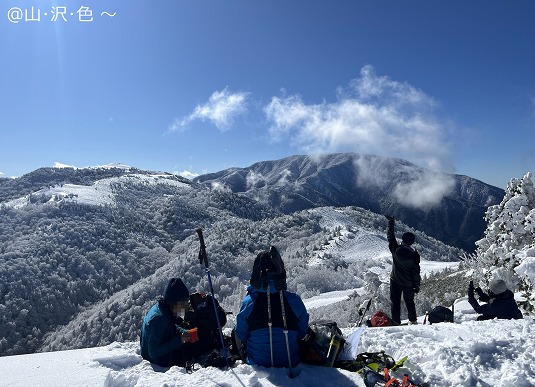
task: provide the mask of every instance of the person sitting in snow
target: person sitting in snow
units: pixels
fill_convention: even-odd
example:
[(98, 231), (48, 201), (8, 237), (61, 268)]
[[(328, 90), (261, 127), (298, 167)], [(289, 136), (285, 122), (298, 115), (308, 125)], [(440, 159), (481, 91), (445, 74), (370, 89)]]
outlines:
[[(468, 301), (477, 313), (482, 314), (476, 319), (479, 321), (497, 318), (500, 319), (522, 319), (523, 317), (522, 313), (519, 309), (514, 297), (513, 292), (507, 288), (505, 281), (501, 279), (492, 279), (489, 284), (489, 290), (487, 294), (483, 292), (480, 287), (474, 288), (473, 281), (470, 281), (468, 289)], [(480, 305), (476, 299), (474, 293), (477, 293), (480, 301), (486, 304)]]
[(191, 343), (197, 342), (198, 338), (195, 333), (189, 331), (177, 324), (183, 323), (182, 315), (184, 317), (189, 307), (189, 300), (190, 296), (189, 291), (181, 279), (175, 278), (171, 278), (165, 290), (164, 296), (159, 298), (157, 303), (152, 307), (144, 318), (141, 330), (140, 344), (141, 346), (141, 356), (152, 363), (156, 364), (163, 367), (169, 367), (174, 365), (185, 366), (187, 361), (191, 359), (192, 351)]
[(388, 222), (387, 233), (387, 237), (389, 249), (392, 255), (393, 263), (390, 278), (391, 321), (398, 326), (401, 322), (401, 300), (402, 294), (408, 313), (409, 323), (413, 324), (417, 323), (416, 309), (414, 300), (415, 294), (419, 292), (421, 280), (420, 273), (420, 254), (411, 246), (415, 241), (415, 235), (410, 232), (405, 232), (402, 236), (402, 242), (400, 246), (397, 241), (394, 234), (395, 220), (393, 216), (386, 215)]
[[(288, 367), (290, 358), (292, 367), (299, 363), (299, 342), (306, 335), (309, 321), (309, 315), (300, 297), (296, 294), (286, 290), (286, 273), (283, 262), (276, 248), (272, 246), (269, 251), (264, 251), (258, 254), (254, 261), (253, 268), (247, 295), (242, 302), (233, 333), (235, 340), (240, 348), (243, 346), (245, 351), (244, 358), (248, 364), (269, 367)], [(288, 330), (285, 334), (285, 324)]]

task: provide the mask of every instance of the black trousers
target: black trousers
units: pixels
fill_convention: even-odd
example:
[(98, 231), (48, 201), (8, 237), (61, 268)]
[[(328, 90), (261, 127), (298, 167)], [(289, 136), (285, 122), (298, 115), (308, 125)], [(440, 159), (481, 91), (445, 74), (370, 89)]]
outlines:
[(401, 321), (400, 313), (401, 315), (401, 297), (403, 296), (404, 301), (407, 308), (409, 321), (415, 321), (417, 320), (415, 304), (414, 299), (415, 292), (411, 288), (407, 288), (402, 286), (396, 282), (390, 279), (390, 290), (391, 312), (391, 317), (394, 322), (399, 324)]

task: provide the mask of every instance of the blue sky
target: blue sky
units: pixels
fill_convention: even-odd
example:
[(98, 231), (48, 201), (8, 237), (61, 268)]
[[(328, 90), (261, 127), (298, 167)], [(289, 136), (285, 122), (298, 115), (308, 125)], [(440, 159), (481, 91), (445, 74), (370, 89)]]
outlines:
[(15, 0), (0, 3), (0, 177), (19, 176), (38, 168), (59, 163), (80, 167), (120, 162), (140, 168), (171, 172), (200, 174), (296, 154), (342, 152), (347, 151), (403, 158), (422, 166), (471, 176), (504, 189), (510, 178), (520, 177), (535, 167), (535, 1), (511, 1), (253, 0), (109, 0), (93, 1)]

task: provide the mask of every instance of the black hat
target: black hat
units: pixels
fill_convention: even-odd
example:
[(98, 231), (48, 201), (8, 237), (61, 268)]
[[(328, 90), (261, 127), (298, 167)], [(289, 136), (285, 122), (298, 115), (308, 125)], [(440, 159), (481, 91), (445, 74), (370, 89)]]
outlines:
[(411, 232), (405, 232), (402, 236), (402, 241), (406, 244), (410, 246), (411, 245), (415, 242), (415, 235)]
[(171, 278), (165, 290), (164, 297), (164, 301), (170, 304), (179, 301), (189, 301), (189, 291), (181, 279), (175, 278)]

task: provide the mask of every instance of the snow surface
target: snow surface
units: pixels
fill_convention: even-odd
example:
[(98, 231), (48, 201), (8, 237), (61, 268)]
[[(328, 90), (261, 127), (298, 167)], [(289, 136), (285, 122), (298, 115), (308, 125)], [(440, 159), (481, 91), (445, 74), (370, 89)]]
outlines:
[(308, 299), (303, 300), (305, 306), (308, 310), (321, 307), (338, 302), (344, 301), (349, 299), (351, 295), (358, 291), (355, 289), (351, 289), (349, 290), (337, 291), (329, 292), (328, 294), (324, 295), (315, 296)]
[[(383, 350), (397, 360), (405, 356), (409, 358), (395, 376), (407, 373), (417, 382), (427, 381), (432, 386), (509, 386), (522, 387), (535, 385), (535, 328), (533, 317), (527, 317), (523, 320), (495, 320), (479, 322), (475, 321), (476, 315), (466, 300), (461, 298), (455, 305), (455, 323), (444, 323), (422, 326), (423, 317), (419, 318), (420, 325), (379, 328), (363, 328), (358, 348), (350, 348), (354, 353)], [(3, 357), (0, 358), (1, 385), (10, 387), (35, 386), (99, 386), (116, 387), (139, 386), (181, 386), (185, 387), (214, 386), (307, 386), (365, 386), (359, 374), (343, 370), (302, 364), (295, 368), (296, 378), (288, 378), (288, 369), (270, 369), (238, 363), (232, 368), (225, 370), (197, 367), (191, 374), (179, 367), (163, 368), (151, 364), (140, 357), (138, 342), (115, 343), (104, 347)], [(347, 297), (349, 293), (334, 292), (324, 295), (324, 303), (332, 302), (341, 297)], [(318, 306), (321, 302), (321, 295), (304, 301), (307, 305)], [(358, 328), (347, 328), (342, 330), (346, 339)]]

